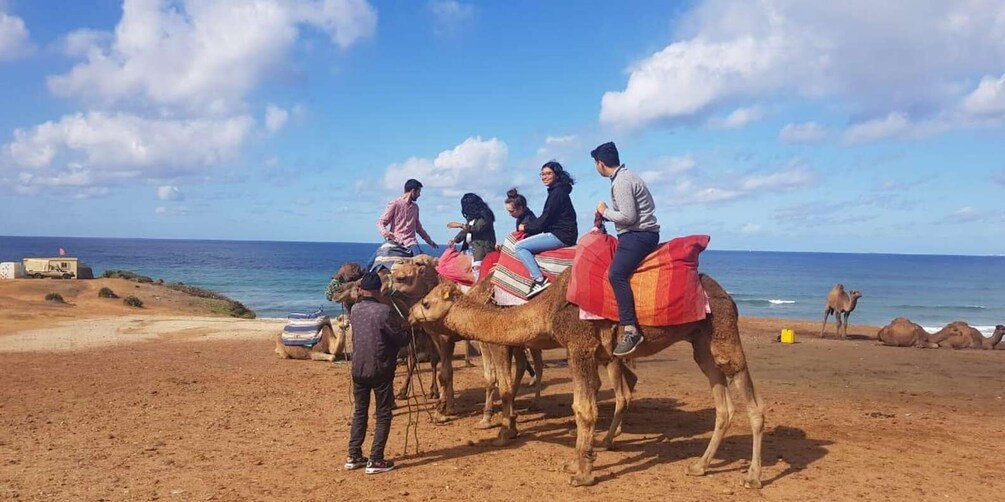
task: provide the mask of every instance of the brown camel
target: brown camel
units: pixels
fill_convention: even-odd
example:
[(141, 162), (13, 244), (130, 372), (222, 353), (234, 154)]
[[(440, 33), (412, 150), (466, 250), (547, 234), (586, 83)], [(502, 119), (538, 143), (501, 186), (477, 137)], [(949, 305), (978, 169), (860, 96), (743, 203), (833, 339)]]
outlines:
[(919, 325), (903, 317), (898, 317), (885, 327), (881, 328), (877, 334), (877, 341), (882, 344), (890, 346), (905, 347), (930, 348), (938, 348), (940, 345), (933, 340), (933, 336), (928, 333)]
[[(579, 308), (565, 301), (571, 271), (567, 270), (556, 279), (552, 286), (525, 305), (505, 309), (476, 302), (464, 297), (454, 285), (441, 284), (411, 309), (410, 320), (414, 322), (441, 322), (462, 337), (485, 342), (542, 349), (566, 347), (574, 388), (573, 408), (578, 430), (576, 446), (577, 471), (570, 480), (573, 486), (593, 485), (594, 437), (597, 415), (597, 395), (599, 388), (598, 365), (613, 361), (612, 351), (617, 332), (615, 324), (609, 321), (584, 321), (579, 318)], [(704, 475), (731, 421), (734, 409), (727, 387), (731, 383), (746, 401), (753, 437), (752, 460), (743, 486), (760, 488), (761, 455), (764, 415), (764, 406), (754, 389), (739, 336), (736, 307), (731, 297), (710, 277), (702, 275), (702, 284), (709, 297), (712, 313), (707, 319), (682, 325), (663, 327), (642, 327), (646, 337), (633, 356), (642, 357), (652, 355), (679, 341), (685, 340), (692, 344), (694, 359), (710, 381), (716, 410), (715, 425), (711, 440), (702, 458), (688, 468), (688, 475)], [(516, 434), (515, 420), (505, 425), (503, 432), (511, 437)], [(608, 367), (621, 368), (619, 363)]]
[(957, 349), (974, 349), (993, 350), (1001, 341), (1005, 333), (1005, 325), (997, 325), (994, 333), (990, 338), (986, 338), (976, 329), (961, 321), (953, 321), (939, 331), (931, 335), (932, 342), (937, 343), (939, 347)]
[(281, 358), (290, 359), (334, 361), (337, 356), (344, 353), (347, 339), (351, 337), (351, 328), (345, 315), (339, 315), (334, 321), (333, 325), (326, 325), (322, 327), (322, 336), (320, 341), (312, 347), (302, 346), (286, 346), (281, 341), (281, 334), (277, 335), (275, 341), (275, 351)]
[[(821, 330), (820, 337), (823, 337), (828, 316), (834, 314), (837, 325), (837, 330), (836, 335), (843, 339), (847, 337), (847, 332), (848, 318), (857, 306), (857, 301), (863, 295), (857, 290), (853, 290), (849, 293), (845, 292), (843, 284), (838, 283), (828, 292), (827, 301), (825, 307), (825, 315)], [(842, 333), (842, 324), (845, 330)]]

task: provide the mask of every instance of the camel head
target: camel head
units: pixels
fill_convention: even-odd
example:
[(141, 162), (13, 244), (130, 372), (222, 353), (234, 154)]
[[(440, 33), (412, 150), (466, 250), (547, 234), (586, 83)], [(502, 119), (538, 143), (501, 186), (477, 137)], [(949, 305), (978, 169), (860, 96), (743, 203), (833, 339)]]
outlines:
[(852, 300), (855, 300), (862, 297), (862, 293), (858, 290), (851, 290), (849, 294)]
[(413, 298), (418, 298), (426, 295), (439, 281), (435, 268), (437, 259), (425, 255), (421, 255), (409, 261), (405, 261), (397, 264), (392, 268), (390, 275), (391, 287), (394, 293)]
[(463, 295), (462, 291), (453, 282), (445, 282), (436, 286), (426, 295), (421, 300), (411, 307), (408, 320), (410, 324), (416, 324), (442, 321), (456, 301), (459, 298)]

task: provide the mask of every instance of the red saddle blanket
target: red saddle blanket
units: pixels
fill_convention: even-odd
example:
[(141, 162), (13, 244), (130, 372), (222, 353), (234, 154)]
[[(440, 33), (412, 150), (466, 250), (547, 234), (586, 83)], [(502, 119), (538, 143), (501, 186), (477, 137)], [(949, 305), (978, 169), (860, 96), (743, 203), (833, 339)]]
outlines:
[[(641, 326), (670, 326), (703, 320), (706, 316), (707, 298), (701, 285), (698, 269), (698, 256), (708, 245), (710, 237), (706, 235), (694, 235), (677, 238), (662, 244), (641, 263), (630, 281), (635, 298), (637, 318)], [(593, 232), (581, 238), (577, 247), (567, 297), (568, 302), (578, 305), (584, 311), (615, 321), (619, 320), (616, 300), (608, 276), (608, 272), (617, 244), (617, 239), (609, 235)]]
[[(495, 294), (495, 301), (501, 305), (516, 305), (526, 301), (532, 280), (526, 268), (515, 253), (514, 246), (523, 237), (523, 233), (516, 232), (507, 237), (502, 247), (502, 252), (492, 274), (492, 283), (497, 293), (501, 290), (504, 294)], [(544, 276), (552, 280), (573, 264), (573, 260), (576, 254), (576, 247), (568, 247), (541, 253), (534, 256)], [(485, 268), (483, 263), (483, 273), (485, 273)]]

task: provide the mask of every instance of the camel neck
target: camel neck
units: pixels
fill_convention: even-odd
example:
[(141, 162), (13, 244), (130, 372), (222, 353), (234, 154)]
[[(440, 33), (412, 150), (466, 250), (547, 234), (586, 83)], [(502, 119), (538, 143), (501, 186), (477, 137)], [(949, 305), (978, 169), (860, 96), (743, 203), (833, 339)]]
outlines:
[(462, 338), (501, 345), (521, 346), (549, 336), (551, 331), (551, 316), (546, 313), (542, 304), (536, 302), (514, 307), (504, 308), (492, 305), (485, 305), (463, 296), (452, 306), (443, 321), (444, 326)]

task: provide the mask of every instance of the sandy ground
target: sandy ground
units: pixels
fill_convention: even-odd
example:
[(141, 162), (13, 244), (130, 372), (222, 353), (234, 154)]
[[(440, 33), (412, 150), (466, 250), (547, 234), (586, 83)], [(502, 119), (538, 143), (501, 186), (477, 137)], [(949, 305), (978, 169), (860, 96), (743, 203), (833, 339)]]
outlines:
[[(457, 369), (459, 418), (446, 426), (435, 426), (420, 412), (417, 432), (421, 453), (404, 452), (408, 409), (397, 409), (387, 453), (399, 463), (396, 472), (374, 476), (342, 470), (351, 412), (347, 365), (277, 359), (270, 339), (279, 329), (276, 322), (131, 314), (65, 322), (51, 329), (0, 333), (0, 500), (252, 500), (491, 499), (540, 500), (545, 494), (552, 499), (787, 500), (998, 500), (1005, 485), (1000, 471), (1005, 450), (1005, 390), (1000, 383), (1005, 351), (955, 351), (881, 347), (866, 339), (876, 328), (852, 325), (852, 341), (817, 340), (818, 323), (742, 318), (745, 347), (756, 384), (768, 407), (762, 491), (748, 491), (739, 486), (750, 451), (749, 425), (741, 407), (708, 476), (685, 477), (685, 468), (703, 452), (715, 417), (707, 383), (692, 361), (688, 345), (677, 345), (639, 364), (640, 383), (616, 451), (597, 452), (598, 486), (571, 489), (564, 467), (575, 441), (570, 379), (559, 350), (546, 353), (545, 389), (539, 411), (525, 411), (530, 395), (520, 395), (520, 436), (510, 448), (489, 447), (496, 430), (476, 431), (483, 395), (480, 367)], [(601, 392), (600, 427), (606, 428), (614, 406), (606, 380)], [(773, 341), (781, 327), (795, 328), (799, 344), (784, 346)], [(75, 344), (68, 350), (52, 351), (47, 345)]]

